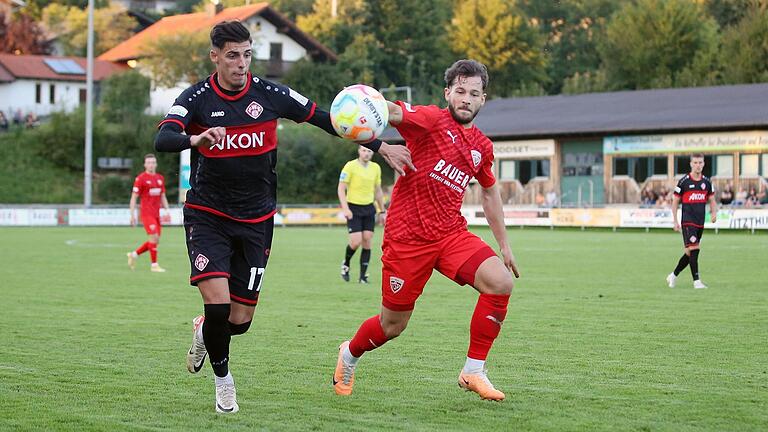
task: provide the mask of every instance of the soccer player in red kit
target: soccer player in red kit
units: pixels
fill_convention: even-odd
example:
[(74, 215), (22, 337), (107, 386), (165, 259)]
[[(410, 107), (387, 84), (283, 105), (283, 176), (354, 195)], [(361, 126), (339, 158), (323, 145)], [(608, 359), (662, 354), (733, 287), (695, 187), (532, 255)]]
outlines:
[(127, 253), (129, 267), (133, 270), (139, 255), (149, 250), (151, 261), (150, 271), (155, 272), (163, 272), (167, 271), (158, 265), (157, 258), (157, 247), (161, 233), (161, 226), (159, 210), (161, 206), (167, 210), (169, 206), (166, 196), (164, 177), (156, 172), (157, 162), (155, 154), (147, 154), (144, 158), (145, 171), (138, 175), (135, 179), (130, 200), (130, 220), (131, 226), (136, 226), (136, 200), (140, 197), (140, 216), (142, 224), (148, 236), (148, 240), (134, 251)]
[[(465, 365), (458, 378), (459, 386), (489, 400), (503, 400), (505, 395), (491, 384), (486, 375), (485, 360), (505, 318), (514, 277), (520, 277), (514, 257), (506, 238), (501, 197), (492, 172), (493, 148), (491, 141), (473, 125), (473, 120), (485, 102), (488, 77), (486, 66), (474, 60), (459, 60), (445, 72), (445, 98), (449, 106), (444, 109), (434, 106), (412, 106), (404, 102), (389, 103), (389, 121), (405, 139), (416, 170), (398, 179), (394, 187), (385, 228), (382, 249), (382, 313), (365, 320), (351, 340), (341, 343), (333, 380), (335, 392), (340, 395), (351, 395), (357, 362), (362, 354), (377, 348), (400, 334), (406, 327), (415, 305), (434, 269), (461, 285), (469, 284), (480, 293), (470, 325), (470, 343)], [(485, 215), (502, 255), (501, 260), (483, 240), (468, 231), (466, 221), (461, 214), (461, 205), (469, 180), (475, 177), (482, 187), (483, 207)]]

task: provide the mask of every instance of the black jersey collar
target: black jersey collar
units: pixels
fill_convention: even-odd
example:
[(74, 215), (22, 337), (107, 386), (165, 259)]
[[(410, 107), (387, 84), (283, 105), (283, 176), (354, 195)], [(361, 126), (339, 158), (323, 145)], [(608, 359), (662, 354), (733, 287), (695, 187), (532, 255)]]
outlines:
[(225, 100), (234, 101), (239, 99), (245, 95), (248, 91), (251, 84), (252, 76), (250, 72), (247, 73), (247, 76), (245, 86), (240, 92), (232, 96), (225, 93), (223, 89), (219, 87), (216, 80), (217, 72), (216, 72), (209, 77), (209, 82), (211, 86), (218, 96)]

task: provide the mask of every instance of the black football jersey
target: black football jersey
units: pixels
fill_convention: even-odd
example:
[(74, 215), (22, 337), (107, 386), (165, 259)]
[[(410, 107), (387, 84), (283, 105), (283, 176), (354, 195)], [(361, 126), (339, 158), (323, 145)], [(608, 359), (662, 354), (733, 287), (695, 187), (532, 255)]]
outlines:
[(186, 196), (186, 206), (244, 222), (259, 222), (272, 216), (276, 212), (277, 163), (277, 118), (286, 118), (299, 123), (311, 118), (316, 108), (316, 104), (290, 88), (249, 74), (244, 89), (236, 94), (228, 93), (218, 86), (215, 74), (187, 88), (177, 99), (160, 125), (169, 122), (175, 122), (190, 135), (197, 135), (212, 127), (226, 127), (226, 137), (223, 142), (209, 148), (195, 147), (191, 149), (190, 189)]
[(702, 175), (700, 179), (694, 180), (689, 173), (680, 179), (675, 188), (674, 194), (679, 197), (682, 204), (682, 214), (681, 225), (692, 225), (698, 227), (703, 228), (705, 221), (705, 216), (706, 206), (710, 196), (714, 194), (714, 189), (712, 184), (708, 178)]

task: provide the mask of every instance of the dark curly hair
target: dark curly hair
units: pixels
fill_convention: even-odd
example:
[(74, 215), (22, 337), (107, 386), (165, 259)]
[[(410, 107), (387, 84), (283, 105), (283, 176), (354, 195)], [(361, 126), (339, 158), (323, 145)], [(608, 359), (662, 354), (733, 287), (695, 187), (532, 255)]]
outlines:
[(457, 61), (446, 70), (444, 77), (447, 88), (454, 84), (455, 79), (460, 76), (467, 77), (480, 77), (482, 81), (483, 92), (487, 87), (489, 78), (486, 66), (478, 61), (470, 59), (463, 59)]

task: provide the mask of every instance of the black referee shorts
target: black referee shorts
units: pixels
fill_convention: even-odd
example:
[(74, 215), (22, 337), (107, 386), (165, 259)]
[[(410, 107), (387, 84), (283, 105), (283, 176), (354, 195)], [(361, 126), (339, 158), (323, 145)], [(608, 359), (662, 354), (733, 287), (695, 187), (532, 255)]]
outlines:
[(195, 286), (202, 280), (218, 277), (228, 278), (230, 295), (232, 301), (253, 307), (257, 304), (263, 276), (268, 260), (272, 243), (274, 219), (270, 218), (258, 223), (244, 223), (218, 216), (208, 212), (184, 207), (184, 224), (186, 235), (186, 241), (191, 268), (190, 284)]
[(348, 232), (352, 233), (364, 231), (374, 231), (376, 211), (375, 207), (372, 203), (367, 205), (358, 205), (349, 203), (348, 205), (353, 215), (352, 219), (348, 219), (347, 222)]

